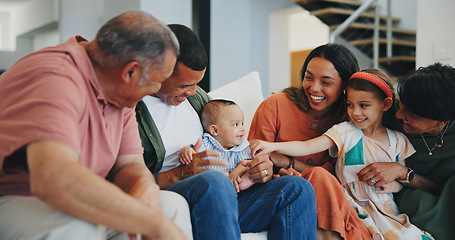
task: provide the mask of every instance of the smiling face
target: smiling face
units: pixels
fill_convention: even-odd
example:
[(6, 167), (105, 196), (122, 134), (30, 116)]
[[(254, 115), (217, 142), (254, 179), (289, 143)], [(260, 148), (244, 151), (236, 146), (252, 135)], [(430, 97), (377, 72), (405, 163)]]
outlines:
[(160, 89), (154, 96), (158, 97), (169, 105), (177, 106), (187, 99), (187, 97), (194, 95), (196, 92), (196, 84), (201, 81), (205, 73), (205, 69), (202, 71), (196, 71), (191, 69), (187, 67), (178, 61), (177, 65), (172, 74), (162, 85)]
[(302, 85), (309, 102), (311, 108), (309, 114), (314, 118), (322, 118), (326, 116), (330, 110), (330, 108), (340, 97), (342, 90), (342, 81), (338, 72), (330, 61), (320, 57), (313, 57), (308, 64), (306, 71), (303, 78)]
[(243, 113), (238, 105), (226, 105), (221, 108), (215, 124), (210, 125), (210, 133), (221, 145), (225, 149), (229, 149), (240, 144), (245, 136), (244, 119)]
[(390, 108), (390, 104), (385, 101), (387, 100), (380, 100), (375, 93), (367, 91), (356, 90), (348, 87), (347, 92), (347, 112), (350, 118), (360, 129), (364, 130), (373, 129), (377, 129), (381, 124), (383, 113)]
[(411, 133), (415, 133), (419, 134), (422, 133), (426, 133), (435, 134), (442, 131), (440, 121), (434, 120), (427, 118), (421, 117), (408, 111), (406, 107), (400, 101), (399, 105), (399, 109), (396, 114), (396, 118), (403, 120), (403, 128), (406, 132)]

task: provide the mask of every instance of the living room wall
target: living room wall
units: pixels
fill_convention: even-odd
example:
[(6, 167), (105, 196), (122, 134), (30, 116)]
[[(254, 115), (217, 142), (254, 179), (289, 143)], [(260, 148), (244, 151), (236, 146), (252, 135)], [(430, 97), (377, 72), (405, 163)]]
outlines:
[[(262, 81), (263, 94), (266, 98), (274, 90), (282, 87), (281, 83), (289, 81), (289, 74), (284, 66), (272, 74), (270, 70), (277, 68), (272, 60), (286, 62), (280, 54), (271, 54), (271, 49), (270, 34), (271, 16), (275, 13), (297, 7), (291, 0), (218, 0), (212, 1), (211, 75), (211, 86), (213, 90), (253, 71), (258, 71)], [(58, 38), (51, 34), (45, 37), (35, 32), (32, 37), (31, 45), (43, 46), (42, 42), (51, 39), (57, 39), (63, 41), (73, 34), (81, 34), (88, 39), (92, 39), (96, 31), (105, 20), (123, 11), (140, 9), (149, 12), (165, 23), (180, 23), (191, 26), (191, 0), (89, 0), (31, 0), (30, 4), (21, 16), (15, 16), (12, 23), (11, 28), (22, 30), (17, 35), (26, 35), (39, 29), (47, 24), (58, 23), (53, 34), (59, 34)], [(393, 8), (404, 9), (412, 13), (413, 9), (409, 7), (410, 2), (417, 4), (416, 17), (405, 25), (412, 26), (412, 21), (416, 21), (417, 31), (417, 66), (423, 66), (438, 61), (455, 66), (455, 50), (454, 39), (455, 35), (450, 24), (455, 21), (455, 17), (451, 12), (455, 7), (455, 3), (451, 0), (393, 0), (393, 4), (404, 4)], [(2, 51), (0, 55), (0, 69), (6, 69), (27, 52)], [(5, 10), (0, 0), (0, 13)]]

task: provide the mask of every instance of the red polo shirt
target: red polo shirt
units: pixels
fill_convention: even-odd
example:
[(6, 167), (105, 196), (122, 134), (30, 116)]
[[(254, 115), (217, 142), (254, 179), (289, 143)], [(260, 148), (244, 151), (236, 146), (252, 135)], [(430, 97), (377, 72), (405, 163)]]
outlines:
[(67, 145), (79, 154), (79, 162), (100, 176), (105, 177), (114, 164), (117, 157), (124, 154), (142, 154), (142, 148), (135, 117), (134, 109), (125, 108), (121, 109), (107, 103), (102, 93), (92, 65), (84, 48), (77, 43), (86, 40), (79, 36), (74, 36), (66, 42), (55, 47), (46, 48), (25, 57), (15, 64), (0, 77), (0, 195), (30, 195), (29, 176), (25, 152), (25, 146), (33, 141), (48, 140), (57, 142)]

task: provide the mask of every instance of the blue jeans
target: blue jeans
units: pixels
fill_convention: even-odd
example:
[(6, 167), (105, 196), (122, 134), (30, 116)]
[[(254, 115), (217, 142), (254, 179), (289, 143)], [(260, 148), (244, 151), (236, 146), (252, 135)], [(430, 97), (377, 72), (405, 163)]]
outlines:
[(316, 230), (317, 226), (316, 207), (314, 191), (311, 184), (304, 178), (293, 176), (283, 176), (263, 184), (257, 184), (237, 194), (233, 185), (227, 177), (217, 171), (207, 171), (181, 181), (167, 189), (180, 194), (188, 201), (193, 229), (193, 237), (197, 240), (214, 239), (241, 240), (240, 232), (253, 232), (268, 231), (268, 239), (316, 239)]

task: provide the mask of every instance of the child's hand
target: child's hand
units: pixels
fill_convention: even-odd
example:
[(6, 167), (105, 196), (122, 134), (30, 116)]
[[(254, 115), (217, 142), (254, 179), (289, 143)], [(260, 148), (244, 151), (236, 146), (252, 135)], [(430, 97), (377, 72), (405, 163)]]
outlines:
[(248, 188), (253, 185), (254, 185), (254, 182), (251, 181), (249, 173), (247, 172), (240, 176), (236, 174), (231, 174), (232, 172), (229, 175), (229, 177), (235, 188), (237, 193), (238, 193), (242, 190), (244, 190)]
[(229, 178), (233, 184), (235, 188), (237, 193), (239, 193), (240, 189), (239, 184), (241, 181), (241, 177), (236, 174), (235, 175), (232, 171), (229, 175)]
[(196, 153), (193, 148), (189, 147), (185, 147), (180, 151), (179, 155), (179, 159), (182, 164), (186, 164), (186, 165), (190, 164), (193, 158), (193, 154)]
[(251, 153), (254, 159), (257, 156), (259, 156), (271, 153), (272, 152), (276, 150), (273, 148), (274, 144), (269, 142), (267, 142), (262, 140), (254, 139), (250, 141), (249, 140), (250, 144)]
[(394, 193), (399, 192), (403, 188), (402, 184), (397, 181), (393, 181), (387, 184), (382, 185), (380, 189), (382, 189), (377, 191), (375, 192), (379, 194)]

